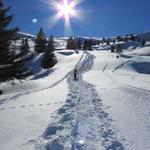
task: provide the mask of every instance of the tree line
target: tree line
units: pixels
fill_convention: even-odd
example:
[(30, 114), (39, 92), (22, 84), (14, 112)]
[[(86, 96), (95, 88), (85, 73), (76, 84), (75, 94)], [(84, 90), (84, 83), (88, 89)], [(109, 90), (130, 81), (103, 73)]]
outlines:
[(79, 38), (75, 38), (75, 36), (72, 36), (67, 39), (66, 49), (75, 50), (77, 49), (82, 50), (91, 50), (89, 51), (93, 50), (92, 47), (93, 45), (97, 45), (96, 44), (95, 40), (91, 38), (92, 39), (84, 39), (83, 41)]

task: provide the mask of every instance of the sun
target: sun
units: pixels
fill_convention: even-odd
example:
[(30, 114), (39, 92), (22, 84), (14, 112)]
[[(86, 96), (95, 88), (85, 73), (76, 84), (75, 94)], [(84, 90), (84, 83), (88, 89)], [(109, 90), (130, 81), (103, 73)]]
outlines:
[(58, 11), (62, 17), (63, 15), (67, 21), (71, 16), (75, 16), (75, 10), (74, 5), (71, 4), (73, 3), (69, 3), (68, 0), (63, 0), (63, 3), (58, 3), (57, 6)]
[(72, 32), (71, 19), (74, 19), (79, 21), (83, 21), (83, 15), (82, 11), (79, 6), (80, 5), (86, 0), (39, 0), (43, 3), (47, 5), (50, 9), (54, 10), (54, 15), (48, 17), (47, 20), (46, 24), (48, 24), (48, 27), (51, 28), (61, 19), (64, 19), (64, 31), (65, 36), (72, 35)]

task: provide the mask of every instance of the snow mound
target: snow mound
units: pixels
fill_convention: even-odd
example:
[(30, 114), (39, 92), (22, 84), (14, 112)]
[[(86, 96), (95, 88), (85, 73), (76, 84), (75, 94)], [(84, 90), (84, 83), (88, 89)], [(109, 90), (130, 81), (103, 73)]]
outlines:
[(140, 47), (140, 43), (138, 42), (128, 41), (130, 42), (123, 42), (121, 45), (123, 49), (128, 50), (133, 50), (136, 49), (139, 45)]
[(149, 46), (145, 46), (147, 47), (138, 48), (132, 51), (133, 56), (134, 55), (141, 56), (150, 56), (150, 47)]

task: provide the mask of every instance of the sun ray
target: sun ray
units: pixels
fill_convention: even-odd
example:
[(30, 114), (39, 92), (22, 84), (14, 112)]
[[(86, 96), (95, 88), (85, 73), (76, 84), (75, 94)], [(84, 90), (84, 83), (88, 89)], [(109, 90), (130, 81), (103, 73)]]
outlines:
[(74, 7), (83, 3), (85, 0), (73, 0), (71, 3), (72, 7)]
[(72, 34), (72, 30), (71, 23), (69, 18), (65, 19), (65, 34), (64, 32), (65, 36), (73, 35)]
[(55, 25), (61, 18), (62, 17), (60, 13), (58, 13), (54, 15), (49, 17), (49, 18), (46, 19), (46, 21), (47, 19), (46, 24), (48, 24), (48, 28), (50, 28), (50, 29), (54, 27)]

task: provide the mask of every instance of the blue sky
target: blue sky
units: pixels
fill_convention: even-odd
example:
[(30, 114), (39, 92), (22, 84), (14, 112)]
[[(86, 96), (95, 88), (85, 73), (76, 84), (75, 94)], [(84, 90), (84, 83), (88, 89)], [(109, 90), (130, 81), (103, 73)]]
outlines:
[[(112, 36), (120, 34), (137, 33), (135, 32), (150, 31), (150, 0), (86, 0), (75, 9), (80, 10), (80, 15), (82, 18), (80, 21), (74, 18), (71, 18), (71, 22), (72, 30), (73, 34), (77, 36), (94, 36), (99, 37), (108, 36)], [(48, 5), (43, 4), (40, 0), (4, 0), (5, 4), (12, 6), (10, 13), (14, 15), (13, 20), (10, 27), (17, 26), (21, 29), (21, 31), (29, 33), (36, 34), (40, 27), (43, 27), (46, 34), (48, 35), (52, 34), (55, 36), (64, 36), (64, 20), (63, 18), (57, 22), (53, 28), (49, 28), (48, 18), (57, 13), (54, 9)], [(32, 23), (32, 18), (38, 18), (38, 23)], [(49, 22), (53, 22), (53, 20), (49, 19)]]

